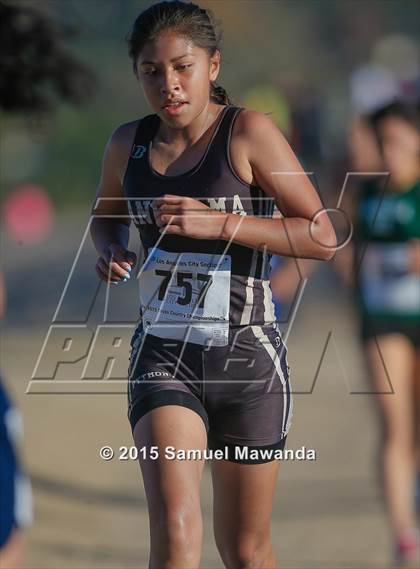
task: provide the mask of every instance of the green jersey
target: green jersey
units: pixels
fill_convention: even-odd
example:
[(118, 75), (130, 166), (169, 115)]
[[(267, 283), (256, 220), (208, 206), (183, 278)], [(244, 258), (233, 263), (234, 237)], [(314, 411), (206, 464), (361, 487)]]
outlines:
[(357, 283), (357, 297), (361, 310), (371, 316), (388, 319), (411, 320), (420, 318), (420, 275), (408, 270), (408, 241), (415, 238), (420, 239), (420, 179), (412, 186), (404, 190), (388, 189), (384, 192), (379, 191), (378, 184), (373, 182), (365, 183), (362, 187), (358, 202), (357, 221), (355, 229)]

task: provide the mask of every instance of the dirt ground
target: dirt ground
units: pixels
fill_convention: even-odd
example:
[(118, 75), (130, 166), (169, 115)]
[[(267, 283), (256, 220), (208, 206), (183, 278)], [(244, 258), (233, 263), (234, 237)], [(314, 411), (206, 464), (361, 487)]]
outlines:
[[(27, 393), (28, 385), (77, 251), (87, 221), (81, 216), (62, 220), (47, 245), (32, 246), (5, 242), (5, 270), (8, 289), (8, 310), (2, 334), (1, 369), (12, 396), (23, 414), (25, 430), (22, 458), (31, 478), (34, 497), (34, 525), (27, 530), (27, 569), (98, 569), (147, 568), (149, 535), (146, 502), (138, 462), (100, 459), (99, 450), (104, 444), (116, 448), (133, 444), (126, 414), (126, 393), (106, 393), (98, 388), (95, 393)], [(377, 470), (378, 420), (357, 339), (357, 322), (350, 303), (326, 267), (309, 282), (287, 340), (295, 407), (287, 448), (297, 449), (303, 446), (316, 451), (316, 461), (283, 461), (280, 469), (272, 522), (272, 539), (282, 569), (390, 568), (391, 547)], [(202, 486), (202, 507), (205, 529), (201, 569), (223, 569), (212, 534), (212, 490), (209, 464), (206, 465)], [(95, 288), (92, 251), (84, 247), (74, 274), (75, 282), (68, 288), (69, 306), (60, 312), (75, 314), (87, 291)]]

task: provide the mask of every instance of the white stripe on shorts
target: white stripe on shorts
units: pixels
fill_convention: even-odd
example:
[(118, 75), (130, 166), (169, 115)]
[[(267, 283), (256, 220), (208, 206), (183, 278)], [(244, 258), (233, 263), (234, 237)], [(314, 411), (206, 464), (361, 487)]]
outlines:
[(264, 347), (274, 364), (276, 370), (280, 378), (283, 388), (283, 407), (282, 430), (282, 437), (287, 432), (285, 426), (288, 422), (286, 417), (287, 403), (287, 397), (288, 395), (286, 387), (286, 382), (283, 373), (279, 356), (277, 352), (271, 343), (267, 335), (262, 330), (261, 326), (250, 326), (254, 334)]
[(270, 280), (261, 280), (264, 291), (264, 323), (270, 323), (276, 321), (275, 312), (275, 307), (272, 298), (272, 292), (270, 286)]
[(288, 378), (290, 393), (290, 402), (289, 413), (285, 429), (286, 434), (288, 432), (291, 424), (292, 416), (293, 418), (294, 401), (290, 377), (290, 367), (287, 358), (287, 349), (286, 345), (283, 340), (283, 337), (278, 323), (276, 320), (275, 328), (278, 333), (285, 348), (285, 360), (288, 372)]

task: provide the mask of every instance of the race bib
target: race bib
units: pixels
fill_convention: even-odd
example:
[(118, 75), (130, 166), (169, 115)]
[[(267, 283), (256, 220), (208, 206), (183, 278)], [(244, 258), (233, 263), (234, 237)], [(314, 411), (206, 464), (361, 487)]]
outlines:
[(365, 253), (360, 270), (360, 281), (362, 293), (367, 309), (407, 315), (420, 313), (420, 280), (418, 275), (408, 271), (407, 267), (408, 263), (407, 246), (403, 243), (375, 243), (368, 246)]
[(151, 247), (140, 274), (139, 279), (141, 310), (144, 329), (155, 336), (206, 345), (224, 346), (228, 345), (229, 329), (230, 282), (231, 270), (231, 255), (215, 255), (199, 253), (174, 253)]

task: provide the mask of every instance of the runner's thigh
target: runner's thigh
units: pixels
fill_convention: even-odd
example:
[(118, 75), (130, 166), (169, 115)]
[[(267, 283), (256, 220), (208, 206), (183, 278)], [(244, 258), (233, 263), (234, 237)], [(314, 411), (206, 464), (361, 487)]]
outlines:
[[(140, 418), (134, 428), (133, 435), (136, 445), (139, 450), (139, 459), (151, 518), (165, 516), (172, 513), (176, 516), (187, 516), (200, 511), (200, 482), (203, 474), (204, 460), (196, 458), (189, 460), (172, 459), (165, 456), (168, 447), (173, 447), (177, 450), (200, 449), (202, 457), (207, 446), (206, 428), (201, 417), (193, 410), (180, 405), (164, 405), (153, 409)], [(158, 446), (158, 458), (152, 460), (151, 447)]]
[(227, 546), (232, 547), (245, 537), (256, 542), (265, 540), (269, 534), (270, 522), (280, 461), (276, 460), (261, 464), (242, 464), (224, 460), (212, 460), (211, 466), (212, 470), (214, 501), (214, 534), (219, 547)]

